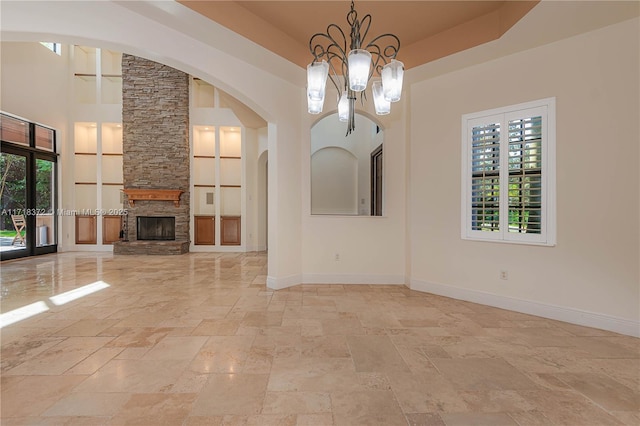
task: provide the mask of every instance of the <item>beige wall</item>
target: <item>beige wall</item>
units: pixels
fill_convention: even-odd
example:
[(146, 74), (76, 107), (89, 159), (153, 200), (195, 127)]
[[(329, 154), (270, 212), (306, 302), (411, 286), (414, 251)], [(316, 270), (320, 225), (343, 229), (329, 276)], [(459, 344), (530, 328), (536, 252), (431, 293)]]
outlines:
[(330, 214), (357, 215), (358, 203), (358, 162), (356, 157), (346, 149), (340, 147), (328, 146), (315, 151), (311, 156), (311, 198), (312, 214)]
[[(65, 163), (70, 165), (73, 160), (73, 151), (65, 150), (64, 147), (71, 133), (68, 127), (68, 107), (71, 94), (70, 73), (68, 72), (69, 52), (66, 45), (62, 46), (61, 55), (57, 55), (39, 43), (2, 43), (0, 49), (0, 84), (1, 90), (0, 107), (3, 111), (55, 128), (57, 152), (61, 154), (59, 158), (58, 177), (62, 183), (62, 192), (58, 200), (58, 208), (71, 210), (73, 206), (73, 168), (63, 167)], [(74, 245), (73, 216), (57, 216), (59, 233), (57, 242), (59, 250), (65, 250)]]
[[(2, 93), (1, 99), (1, 106), (2, 110), (18, 115), (30, 120), (54, 127), (58, 132), (66, 130), (68, 118), (67, 113), (68, 98), (70, 94), (68, 66), (68, 49), (65, 45), (61, 55), (57, 55), (39, 43), (2, 43), (0, 53), (2, 61), (0, 69)], [(28, 91), (23, 84), (15, 84), (17, 77), (28, 84)]]
[[(639, 29), (638, 18), (550, 44), (445, 74), (411, 85), (410, 196), (411, 273), (412, 287), (505, 306), (521, 307), (530, 302), (531, 311), (555, 315), (596, 316), (636, 328), (639, 315), (639, 135)], [(461, 115), (547, 97), (557, 97), (557, 247), (545, 247), (465, 241), (460, 239), (461, 135)], [(499, 280), (499, 270), (508, 270), (509, 280)]]

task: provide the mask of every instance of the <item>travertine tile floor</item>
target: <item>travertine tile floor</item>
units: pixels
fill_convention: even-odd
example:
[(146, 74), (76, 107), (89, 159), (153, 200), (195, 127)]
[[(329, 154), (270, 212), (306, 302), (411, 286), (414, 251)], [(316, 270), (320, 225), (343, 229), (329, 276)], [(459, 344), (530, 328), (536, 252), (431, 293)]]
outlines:
[[(1, 425), (244, 425), (419, 425), (589, 425), (640, 424), (640, 339), (407, 290), (401, 286), (345, 285), (306, 285), (275, 292), (266, 289), (266, 254), (205, 254), (159, 257), (117, 256), (101, 253), (64, 253), (1, 264), (3, 313), (31, 304), (48, 310), (2, 328)], [(53, 296), (99, 281), (110, 286), (66, 303)]]

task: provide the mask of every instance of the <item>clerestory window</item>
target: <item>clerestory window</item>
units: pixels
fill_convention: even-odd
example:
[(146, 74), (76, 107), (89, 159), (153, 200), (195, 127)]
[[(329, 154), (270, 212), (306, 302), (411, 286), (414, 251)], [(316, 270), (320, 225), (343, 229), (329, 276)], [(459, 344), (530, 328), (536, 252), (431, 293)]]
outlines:
[(48, 42), (40, 42), (40, 44), (41, 44), (50, 50), (58, 55), (61, 55), (61, 45), (60, 43)]

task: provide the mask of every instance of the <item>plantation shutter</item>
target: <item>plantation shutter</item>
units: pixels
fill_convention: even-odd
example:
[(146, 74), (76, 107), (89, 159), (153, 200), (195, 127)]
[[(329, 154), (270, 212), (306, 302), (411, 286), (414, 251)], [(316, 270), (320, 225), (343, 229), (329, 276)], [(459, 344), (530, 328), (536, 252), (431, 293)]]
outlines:
[(542, 116), (533, 116), (509, 121), (508, 167), (509, 171), (508, 178), (508, 232), (515, 233), (541, 234), (542, 209)]
[(500, 125), (499, 121), (472, 127), (471, 134), (471, 229), (477, 231), (500, 231), (500, 225)]

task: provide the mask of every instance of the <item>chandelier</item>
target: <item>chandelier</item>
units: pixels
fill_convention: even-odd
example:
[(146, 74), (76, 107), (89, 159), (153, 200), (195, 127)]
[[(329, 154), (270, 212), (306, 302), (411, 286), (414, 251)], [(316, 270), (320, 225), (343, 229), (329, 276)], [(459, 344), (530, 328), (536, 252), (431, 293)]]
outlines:
[(393, 34), (383, 34), (376, 37), (366, 44), (364, 40), (368, 33), (372, 19), (369, 13), (360, 20), (354, 6), (354, 1), (351, 1), (351, 8), (346, 17), (350, 30), (350, 42), (347, 50), (347, 36), (337, 24), (330, 24), (325, 33), (316, 33), (310, 38), (309, 47), (314, 59), (307, 67), (307, 89), (308, 113), (317, 114), (322, 112), (324, 101), (327, 76), (338, 91), (338, 114), (340, 121), (347, 121), (347, 136), (355, 129), (355, 102), (359, 93), (362, 104), (366, 98), (365, 91), (375, 72), (380, 77), (373, 80), (371, 84), (376, 115), (384, 115), (390, 113), (390, 103), (400, 101), (402, 89), (404, 68), (403, 63), (395, 59), (400, 47), (400, 40)]

